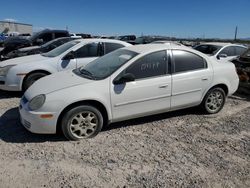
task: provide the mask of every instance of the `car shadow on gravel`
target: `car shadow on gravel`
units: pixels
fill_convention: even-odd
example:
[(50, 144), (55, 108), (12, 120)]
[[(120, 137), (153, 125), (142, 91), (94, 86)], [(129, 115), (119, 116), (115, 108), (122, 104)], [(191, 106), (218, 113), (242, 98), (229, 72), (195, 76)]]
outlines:
[[(208, 114), (204, 114), (201, 108), (197, 107), (191, 107), (193, 108), (189, 108), (165, 113), (148, 116), (143, 117), (129, 120), (121, 122), (111, 124), (105, 127), (104, 127), (102, 131), (108, 131), (114, 129), (118, 129), (124, 127), (140, 125), (142, 124), (155, 122), (156, 121), (160, 121), (162, 120), (171, 118), (184, 116), (189, 115), (206, 115)], [(250, 101), (250, 96), (239, 94), (237, 93), (232, 96), (230, 96), (230, 98), (237, 101), (237, 100), (244, 101)]]
[(16, 98), (21, 98), (23, 94), (24, 93), (20, 92), (6, 91), (0, 90), (0, 99)]
[(230, 98), (238, 100), (241, 100), (250, 101), (250, 95), (248, 95), (237, 92), (238, 93), (236, 93), (233, 95), (228, 98)]
[(4, 142), (13, 143), (40, 143), (50, 141), (50, 142), (65, 141), (66, 139), (61, 135), (43, 135), (35, 134), (31, 133), (24, 128), (21, 124), (19, 119), (19, 115), (18, 108), (12, 108), (4, 113), (0, 118), (0, 140), (3, 140)]
[(118, 129), (124, 127), (135, 126), (147, 123), (151, 123), (157, 121), (165, 120), (171, 118), (184, 116), (189, 115), (205, 115), (199, 107), (191, 107), (193, 108), (189, 108), (175, 111), (158, 114), (149, 116), (142, 117), (134, 119), (128, 120), (121, 122), (113, 123), (105, 127), (104, 127), (102, 131), (108, 131), (114, 129)]

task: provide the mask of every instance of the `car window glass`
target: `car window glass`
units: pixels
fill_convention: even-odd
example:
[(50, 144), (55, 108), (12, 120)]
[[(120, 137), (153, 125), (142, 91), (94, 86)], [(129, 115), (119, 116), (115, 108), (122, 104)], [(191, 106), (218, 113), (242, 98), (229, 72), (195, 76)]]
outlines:
[(207, 67), (205, 60), (201, 57), (193, 53), (185, 51), (179, 50), (173, 50), (172, 53), (173, 53), (174, 65), (174, 71), (175, 73), (189, 71), (200, 69), (203, 69)]
[(117, 49), (124, 47), (124, 45), (116, 43), (105, 43), (105, 54), (109, 53)]
[(206, 54), (213, 55), (217, 53), (221, 48), (220, 46), (212, 45), (199, 45), (193, 48), (201, 52)]
[(67, 37), (69, 35), (65, 32), (66, 33), (62, 32), (57, 32), (59, 33), (55, 33), (55, 38)]
[(240, 56), (248, 49), (241, 47), (235, 47), (236, 51), (236, 55), (239, 56)]
[(77, 50), (76, 49), (75, 56), (77, 58), (93, 57), (97, 57), (98, 55), (98, 45), (100, 44), (96, 43), (89, 43), (91, 44), (87, 44), (83, 46)]
[(135, 62), (129, 67), (125, 70), (125, 73), (130, 73), (134, 75), (135, 77), (135, 79), (140, 79), (158, 76), (165, 75), (167, 70), (166, 55), (166, 51), (158, 51), (160, 52), (155, 52), (147, 55), (141, 58)]
[(227, 47), (223, 49), (220, 53), (221, 54), (226, 54), (228, 56), (235, 56), (236, 55), (235, 50), (235, 48), (231, 46), (229, 47)]
[(38, 38), (41, 39), (43, 40), (43, 42), (47, 42), (52, 40), (53, 38), (52, 37), (52, 33), (46, 33), (42, 35)]

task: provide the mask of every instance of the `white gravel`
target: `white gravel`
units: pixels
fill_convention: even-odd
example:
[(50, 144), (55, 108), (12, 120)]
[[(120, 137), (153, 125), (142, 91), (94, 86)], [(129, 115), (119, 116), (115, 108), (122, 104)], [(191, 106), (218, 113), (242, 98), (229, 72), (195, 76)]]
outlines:
[(66, 141), (62, 135), (36, 135), (28, 132), (19, 124), (18, 105), (21, 94), (0, 92), (0, 187), (109, 187), (250, 187), (250, 97), (234, 96), (228, 99), (225, 108), (217, 115), (203, 115), (196, 109), (188, 109), (114, 124), (104, 130), (96, 137), (92, 139), (75, 142)]

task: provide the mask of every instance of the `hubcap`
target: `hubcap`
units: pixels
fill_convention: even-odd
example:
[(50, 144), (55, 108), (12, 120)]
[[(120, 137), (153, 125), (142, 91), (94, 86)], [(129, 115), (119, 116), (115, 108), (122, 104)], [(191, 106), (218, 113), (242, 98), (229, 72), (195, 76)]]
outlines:
[(70, 124), (70, 130), (72, 134), (78, 138), (82, 138), (87, 137), (93, 134), (97, 128), (98, 123), (98, 119), (96, 115), (92, 112), (88, 111), (84, 111), (84, 112), (79, 113), (72, 117)]
[(206, 106), (211, 112), (215, 112), (219, 110), (221, 107), (223, 103), (224, 98), (223, 97), (222, 93), (218, 91), (215, 91), (211, 93), (210, 94), (207, 99), (206, 102)]

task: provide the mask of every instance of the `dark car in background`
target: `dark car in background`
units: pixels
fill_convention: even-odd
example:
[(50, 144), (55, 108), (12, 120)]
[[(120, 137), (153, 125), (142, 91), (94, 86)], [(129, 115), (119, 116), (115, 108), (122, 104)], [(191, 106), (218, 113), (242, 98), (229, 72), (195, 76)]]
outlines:
[(69, 35), (68, 31), (64, 30), (53, 30), (47, 29), (40, 32), (34, 34), (28, 38), (18, 37), (11, 37), (6, 39), (3, 44), (4, 48), (1, 52), (0, 57), (4, 57), (6, 55), (10, 52), (14, 50), (16, 50), (20, 48), (32, 46), (42, 45), (54, 39), (64, 37), (69, 37)]
[(45, 53), (50, 51), (65, 43), (70, 42), (68, 41), (74, 40), (74, 38), (68, 37), (61, 37), (63, 38), (58, 38), (44, 44), (40, 46), (34, 46), (22, 48), (12, 51), (5, 56), (5, 59), (9, 59), (13, 58), (18, 57), (29, 55), (39, 54), (41, 53)]
[[(239, 76), (240, 81), (242, 82), (246, 82), (250, 83), (250, 48), (240, 56), (236, 58), (233, 60), (231, 61), (235, 64), (237, 72)], [(250, 90), (250, 87), (249, 88)]]
[(122, 36), (118, 36), (117, 39), (123, 41), (127, 42), (131, 44), (135, 44), (136, 36), (134, 35), (124, 35)]

